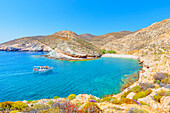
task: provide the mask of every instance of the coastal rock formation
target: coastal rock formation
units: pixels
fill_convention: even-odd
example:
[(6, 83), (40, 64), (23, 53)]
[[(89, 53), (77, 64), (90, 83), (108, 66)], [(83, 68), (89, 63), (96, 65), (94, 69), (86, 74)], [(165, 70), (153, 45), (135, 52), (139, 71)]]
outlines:
[(32, 37), (26, 37), (17, 39), (7, 42), (6, 42), (2, 44), (0, 44), (0, 51), (34, 51), (38, 52), (45, 51), (51, 51), (52, 49), (48, 46), (38, 41), (40, 39), (45, 37), (43, 36), (36, 36)]
[(92, 59), (100, 57), (100, 50), (81, 37), (75, 33), (71, 31), (60, 31), (48, 36), (26, 37), (14, 40), (1, 44), (0, 45), (0, 51), (41, 51), (46, 51), (51, 52), (45, 56), (47, 56), (47, 57), (60, 59), (67, 60), (71, 60), (88, 59)]
[(44, 44), (49, 46), (54, 49), (54, 50), (50, 52), (47, 56), (47, 57), (60, 59), (67, 60), (71, 60), (86, 59), (90, 59), (97, 58), (101, 56), (99, 50), (100, 49), (98, 49), (87, 41), (82, 38), (75, 33), (70, 31), (62, 31), (55, 33), (52, 35), (51, 35), (39, 40), (40, 42), (44, 43)]

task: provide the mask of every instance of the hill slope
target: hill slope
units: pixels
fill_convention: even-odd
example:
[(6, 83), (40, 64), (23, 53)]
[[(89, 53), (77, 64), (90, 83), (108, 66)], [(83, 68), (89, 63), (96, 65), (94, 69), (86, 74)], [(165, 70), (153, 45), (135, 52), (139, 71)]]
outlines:
[(97, 36), (92, 38), (88, 38), (86, 39), (94, 45), (100, 48), (106, 44), (107, 43), (116, 39), (122, 38), (123, 37), (133, 32), (130, 31), (122, 31), (118, 32), (114, 32), (99, 36)]
[(88, 33), (83, 34), (79, 35), (81, 37), (85, 39), (89, 39), (94, 37), (96, 36)]
[(91, 58), (100, 57), (99, 50), (94, 46), (79, 36), (75, 33), (70, 31), (59, 31), (61, 32), (54, 33), (54, 34), (41, 39), (39, 41), (44, 44), (50, 46), (48, 47), (55, 49), (49, 53), (48, 56), (49, 57), (51, 57), (63, 59), (74, 59), (87, 58)]
[(41, 44), (38, 40), (43, 38), (46, 36), (35, 36), (31, 37), (25, 37), (13, 40), (0, 44), (0, 50), (3, 51), (51, 51), (51, 48), (50, 48), (42, 43)]
[(0, 45), (0, 50), (3, 51), (52, 51), (46, 56), (55, 58), (68, 60), (73, 59), (77, 60), (78, 59), (85, 59), (83, 58), (89, 59), (93, 58), (100, 57), (99, 49), (98, 49), (83, 38), (79, 36), (75, 33), (70, 31), (60, 31), (48, 36), (42, 36), (26, 37), (17, 39), (1, 44)]
[(120, 53), (133, 53), (133, 51), (138, 51), (140, 50), (144, 52), (144, 51), (151, 54), (152, 53), (160, 53), (164, 51), (169, 51), (170, 43), (170, 19), (167, 19), (153, 24), (152, 25), (137, 31), (131, 34), (127, 35), (122, 38), (114, 40), (113, 40), (110, 42), (109, 42), (102, 47), (104, 49), (111, 50), (109, 49), (114, 50)]

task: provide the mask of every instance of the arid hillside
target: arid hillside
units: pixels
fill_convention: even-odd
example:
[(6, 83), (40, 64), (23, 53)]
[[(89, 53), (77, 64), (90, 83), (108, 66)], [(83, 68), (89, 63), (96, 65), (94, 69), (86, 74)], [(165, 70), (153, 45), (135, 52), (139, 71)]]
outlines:
[(113, 41), (113, 40), (121, 38), (127, 35), (133, 33), (130, 31), (121, 31), (119, 32), (114, 32), (99, 36), (98, 36), (91, 38), (87, 38), (88, 41), (97, 47), (101, 48), (103, 46), (111, 41)]
[(79, 35), (81, 37), (85, 39), (89, 39), (95, 37), (97, 35), (88, 34), (90, 33), (87, 33)]
[(54, 34), (38, 40), (42, 43), (43, 43), (53, 49), (54, 50), (50, 52), (49, 56), (52, 57), (65, 59), (65, 58), (67, 59), (65, 55), (69, 56), (68, 59), (72, 58), (78, 58), (99, 57), (100, 55), (100, 50), (98, 49), (87, 41), (81, 37), (76, 34), (76, 33), (69, 31), (59, 31), (61, 32), (54, 33)]
[(140, 50), (144, 52), (146, 53), (144, 54), (154, 54), (158, 53), (158, 54), (162, 52), (169, 52), (170, 48), (170, 19), (168, 19), (158, 22), (155, 23), (147, 27), (130, 34), (123, 37), (124, 38), (115, 39), (111, 41), (106, 44), (105, 44), (100, 48), (108, 50), (114, 50), (118, 52), (119, 53), (130, 53), (137, 52)]
[(5, 51), (51, 51), (51, 48), (50, 48), (37, 40), (44, 38), (46, 36), (33, 36), (31, 37), (25, 37), (16, 39), (0, 44), (0, 50)]

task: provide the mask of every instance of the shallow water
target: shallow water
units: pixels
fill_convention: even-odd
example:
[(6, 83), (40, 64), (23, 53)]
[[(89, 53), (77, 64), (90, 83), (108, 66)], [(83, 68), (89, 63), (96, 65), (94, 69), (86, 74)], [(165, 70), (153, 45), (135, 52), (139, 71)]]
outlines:
[[(66, 97), (70, 94), (91, 94), (96, 96), (101, 97), (105, 95), (118, 93), (120, 90), (122, 82), (121, 83), (121, 78), (124, 78), (124, 75), (131, 74), (139, 70), (139, 66), (138, 61), (133, 59), (113, 58), (103, 58), (95, 60), (89, 61), (75, 61), (73, 62), (56, 60), (52, 59), (48, 59), (43, 57), (39, 57), (38, 55), (42, 55), (46, 53), (36, 52), (0, 52), (0, 102), (5, 101), (28, 100), (36, 100), (44, 98), (52, 98), (55, 96)], [(42, 65), (46, 65), (50, 66), (54, 68), (52, 72), (39, 74), (36, 74), (32, 72), (33, 66), (40, 66)]]

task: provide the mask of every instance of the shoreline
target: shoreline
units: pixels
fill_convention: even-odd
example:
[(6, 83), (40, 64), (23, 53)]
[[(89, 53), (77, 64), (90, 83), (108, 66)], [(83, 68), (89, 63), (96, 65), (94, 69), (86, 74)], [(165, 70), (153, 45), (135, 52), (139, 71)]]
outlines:
[(108, 57), (121, 58), (127, 58), (134, 59), (138, 59), (138, 57), (136, 56), (131, 55), (119, 54), (104, 54), (100, 57)]

